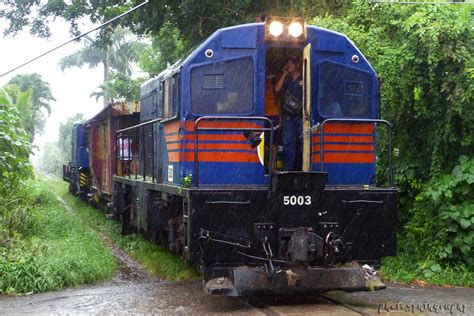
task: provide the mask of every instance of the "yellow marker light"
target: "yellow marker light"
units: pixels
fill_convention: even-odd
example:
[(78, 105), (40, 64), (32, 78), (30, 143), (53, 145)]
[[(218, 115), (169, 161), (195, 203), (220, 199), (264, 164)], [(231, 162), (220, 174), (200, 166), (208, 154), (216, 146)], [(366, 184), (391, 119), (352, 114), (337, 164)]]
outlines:
[(301, 36), (303, 33), (303, 25), (299, 22), (293, 22), (289, 25), (288, 30), (289, 34), (294, 37), (296, 38)]
[(269, 25), (268, 30), (271, 35), (276, 37), (280, 36), (283, 32), (283, 28), (284, 30), (283, 24), (279, 21), (272, 21)]

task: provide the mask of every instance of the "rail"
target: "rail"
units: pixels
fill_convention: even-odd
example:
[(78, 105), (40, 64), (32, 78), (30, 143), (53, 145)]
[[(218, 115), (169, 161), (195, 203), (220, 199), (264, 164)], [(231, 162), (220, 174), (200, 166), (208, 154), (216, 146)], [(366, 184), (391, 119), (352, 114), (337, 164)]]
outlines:
[[(273, 122), (269, 118), (265, 117), (237, 116), (204, 116), (199, 118), (195, 121), (194, 132), (194, 166), (195, 186), (198, 187), (199, 185), (199, 171), (198, 148), (198, 137), (199, 131), (243, 131), (261, 131), (263, 132), (268, 131), (270, 135), (270, 149), (273, 145)], [(199, 124), (204, 121), (262, 121), (268, 123), (269, 127), (246, 127), (238, 128), (216, 127), (199, 127)], [(272, 182), (273, 168), (273, 151), (269, 149), (269, 157), (270, 165), (269, 169), (270, 179), (270, 187)]]
[[(389, 179), (390, 187), (393, 188), (394, 186), (393, 172), (392, 161), (392, 124), (388, 121), (380, 119), (345, 119), (331, 118), (323, 121), (320, 126), (320, 170), (324, 172), (324, 127), (327, 123), (336, 122), (359, 123), (369, 123), (380, 124), (378, 123), (384, 124), (388, 126), (388, 153), (389, 175)], [(312, 151), (312, 141), (311, 143), (311, 153)]]

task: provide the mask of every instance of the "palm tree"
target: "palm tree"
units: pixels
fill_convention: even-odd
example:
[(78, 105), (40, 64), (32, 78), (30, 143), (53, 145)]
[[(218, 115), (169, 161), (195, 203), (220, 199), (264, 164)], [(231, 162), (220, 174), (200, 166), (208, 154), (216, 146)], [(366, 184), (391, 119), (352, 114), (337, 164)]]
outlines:
[(51, 114), (50, 102), (56, 100), (53, 96), (48, 82), (45, 82), (39, 74), (34, 73), (32, 74), (18, 75), (11, 79), (5, 87), (5, 91), (9, 94), (12, 104), (15, 104), (21, 114), (22, 123), (25, 130), (30, 135), (30, 142), (33, 142), (35, 135), (43, 130), (46, 118), (43, 110), (46, 110), (48, 116)]
[[(109, 38), (106, 33), (104, 36), (107, 39), (97, 39), (95, 40), (90, 37), (85, 36), (83, 47), (74, 53), (61, 59), (59, 63), (62, 70), (73, 67), (80, 67), (87, 65), (91, 68), (95, 68), (101, 64), (103, 68), (103, 81), (104, 85), (108, 81), (112, 71), (117, 72), (124, 73), (130, 76), (132, 73), (132, 63), (137, 61), (139, 52), (143, 46), (132, 34), (127, 28), (119, 27), (112, 32)], [(108, 105), (108, 98), (104, 95), (104, 106)]]

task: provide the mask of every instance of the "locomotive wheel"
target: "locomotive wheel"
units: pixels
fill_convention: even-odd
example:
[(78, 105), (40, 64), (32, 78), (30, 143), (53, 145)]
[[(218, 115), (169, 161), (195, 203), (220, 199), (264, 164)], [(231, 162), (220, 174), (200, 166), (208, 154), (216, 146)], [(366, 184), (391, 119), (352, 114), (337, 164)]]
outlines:
[(85, 202), (87, 202), (88, 198), (87, 193), (83, 190), (79, 195), (80, 199)]
[(131, 208), (130, 205), (126, 207), (125, 207), (122, 214), (122, 235), (125, 235), (134, 233), (133, 226), (131, 225), (130, 212)]
[(156, 239), (158, 243), (164, 247), (169, 251), (169, 243), (168, 232), (163, 230), (158, 230), (156, 234), (157, 236), (158, 237)]

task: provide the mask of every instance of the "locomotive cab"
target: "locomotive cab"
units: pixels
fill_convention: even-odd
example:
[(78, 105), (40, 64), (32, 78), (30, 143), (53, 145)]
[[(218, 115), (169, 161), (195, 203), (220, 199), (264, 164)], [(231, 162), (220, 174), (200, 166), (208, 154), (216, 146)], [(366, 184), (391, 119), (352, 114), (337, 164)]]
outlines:
[[(300, 19), (272, 18), (265, 21), (260, 62), (264, 60), (264, 72), (256, 73), (257, 85), (265, 87), (264, 100), (259, 100), (264, 116), (272, 120), (271, 133), (266, 134), (262, 143), (270, 142), (266, 149), (260, 149), (259, 157), (270, 179), (268, 198), (249, 197), (240, 192), (223, 200), (221, 196), (207, 195), (206, 206), (199, 209), (205, 218), (209, 218), (218, 211), (209, 207), (210, 203), (233, 205), (225, 217), (229, 226), (239, 226), (240, 230), (226, 228), (216, 219), (203, 222), (198, 241), (202, 254), (205, 288), (210, 293), (233, 295), (244, 295), (252, 293), (285, 293), (323, 291), (337, 289), (351, 291), (371, 288), (380, 289), (385, 287), (369, 268), (362, 269), (361, 264), (368, 263), (378, 266), (382, 257), (395, 254), (396, 194), (389, 170), (388, 190), (376, 187), (376, 130), (385, 124), (390, 131), (391, 124), (378, 118), (378, 79), (368, 62), (352, 43), (342, 34), (307, 26)], [(302, 95), (302, 135), (300, 150), (296, 150), (296, 171), (278, 170), (275, 166), (275, 134), (285, 125), (281, 95), (273, 95), (275, 82), (281, 75), (281, 70), (290, 55), (300, 60)], [(272, 119), (276, 112), (269, 109), (274, 101), (278, 102), (278, 122)], [(236, 268), (230, 269), (211, 262), (234, 262)], [(390, 162), (390, 138), (389, 134), (388, 162)], [(261, 157), (261, 152), (271, 157)], [(254, 140), (247, 137), (251, 145)]]

